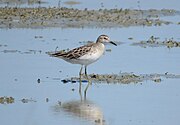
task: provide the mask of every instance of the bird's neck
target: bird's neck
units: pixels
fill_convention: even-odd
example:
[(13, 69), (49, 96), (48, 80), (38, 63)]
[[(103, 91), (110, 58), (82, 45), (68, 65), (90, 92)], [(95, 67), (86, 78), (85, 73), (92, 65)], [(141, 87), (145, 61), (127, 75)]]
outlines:
[(99, 42), (97, 42), (97, 45), (99, 49), (104, 49), (105, 47), (105, 45), (103, 43)]

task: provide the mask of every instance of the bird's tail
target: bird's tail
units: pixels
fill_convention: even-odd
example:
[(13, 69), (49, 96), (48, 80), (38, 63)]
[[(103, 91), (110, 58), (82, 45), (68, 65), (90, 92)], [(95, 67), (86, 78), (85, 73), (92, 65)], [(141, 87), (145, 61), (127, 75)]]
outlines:
[(53, 51), (47, 52), (45, 53), (52, 57), (62, 57), (66, 52), (63, 50), (59, 51), (56, 51), (55, 52)]

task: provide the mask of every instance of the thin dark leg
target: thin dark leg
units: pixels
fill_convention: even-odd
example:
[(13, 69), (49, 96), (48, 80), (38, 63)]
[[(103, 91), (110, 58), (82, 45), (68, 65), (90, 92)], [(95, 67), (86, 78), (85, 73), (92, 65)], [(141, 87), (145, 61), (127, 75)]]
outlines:
[(85, 75), (87, 79), (89, 84), (92, 84), (91, 80), (88, 78), (87, 71), (87, 66), (85, 66)]
[(85, 74), (87, 78), (87, 66), (85, 66)]
[(79, 92), (81, 95), (81, 91), (82, 81), (82, 72), (83, 66), (82, 64), (79, 74)]
[(88, 78), (87, 71), (87, 66), (85, 66), (85, 75), (87, 79), (89, 84), (92, 84), (91, 80)]
[(91, 82), (88, 77), (87, 72), (87, 66), (85, 66), (85, 75), (88, 81), (88, 85), (86, 87), (84, 93), (85, 98), (86, 98), (86, 94), (89, 86), (91, 83)]

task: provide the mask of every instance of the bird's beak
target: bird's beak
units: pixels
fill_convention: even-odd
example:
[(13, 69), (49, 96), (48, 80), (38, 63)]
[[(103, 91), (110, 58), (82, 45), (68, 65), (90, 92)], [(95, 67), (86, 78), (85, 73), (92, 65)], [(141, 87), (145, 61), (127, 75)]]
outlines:
[(108, 42), (112, 44), (116, 46), (118, 45), (112, 41)]

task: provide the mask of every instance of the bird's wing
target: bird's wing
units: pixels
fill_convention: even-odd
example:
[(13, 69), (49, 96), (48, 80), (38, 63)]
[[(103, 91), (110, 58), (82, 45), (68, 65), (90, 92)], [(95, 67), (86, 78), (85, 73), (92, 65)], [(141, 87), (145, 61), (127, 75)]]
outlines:
[(94, 44), (90, 44), (86, 45), (76, 48), (64, 53), (64, 52), (61, 51), (51, 54), (51, 56), (56, 57), (64, 58), (69, 59), (77, 59), (82, 56), (86, 54), (86, 53), (90, 51), (93, 45)]

